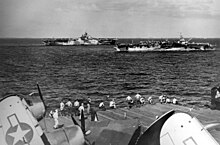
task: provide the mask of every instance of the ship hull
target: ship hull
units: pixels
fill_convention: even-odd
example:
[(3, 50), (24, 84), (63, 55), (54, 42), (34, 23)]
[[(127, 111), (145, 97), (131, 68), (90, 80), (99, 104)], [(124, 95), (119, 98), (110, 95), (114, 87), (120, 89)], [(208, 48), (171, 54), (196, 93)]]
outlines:
[(177, 47), (166, 48), (154, 47), (148, 47), (150, 48), (145, 47), (139, 48), (141, 47), (137, 47), (129, 48), (131, 47), (125, 48), (114, 47), (117, 53), (118, 52), (170, 52), (168, 51), (172, 52), (176, 52), (181, 51), (181, 52), (202, 51), (212, 51), (216, 49), (212, 48), (205, 48), (207, 49), (201, 48), (193, 48)]
[(188, 42), (192, 39), (189, 39), (187, 42), (181, 35), (180, 38), (178, 41), (159, 40), (161, 41), (150, 40), (146, 41), (140, 41), (140, 42), (135, 44), (133, 43), (128, 44), (122, 43), (118, 44), (114, 47), (117, 53), (118, 52), (144, 52), (153, 51), (157, 51), (164, 52), (162, 51), (168, 52), (166, 51), (176, 52), (181, 51), (185, 52), (198, 51), (211, 51), (215, 50), (215, 46), (209, 43), (204, 43)]

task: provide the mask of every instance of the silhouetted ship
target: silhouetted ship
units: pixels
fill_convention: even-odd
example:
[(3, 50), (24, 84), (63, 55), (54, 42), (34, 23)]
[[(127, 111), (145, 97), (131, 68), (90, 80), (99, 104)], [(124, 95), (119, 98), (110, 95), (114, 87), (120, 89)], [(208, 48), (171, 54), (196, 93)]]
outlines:
[(48, 39), (43, 41), (44, 45), (49, 46), (67, 46), (84, 45), (115, 45), (117, 40), (118, 39), (110, 38), (94, 38), (87, 34), (89, 33), (85, 32), (86, 33), (81, 36), (82, 37), (77, 38), (73, 39), (75, 38), (60, 38)]
[(215, 50), (215, 46), (209, 43), (202, 43), (190, 42), (191, 39), (187, 40), (185, 40), (180, 34), (180, 39), (177, 41), (167, 41), (169, 40), (161, 41), (147, 41), (145, 42), (141, 41), (140, 43), (136, 44), (124, 44), (126, 43), (117, 44), (116, 47), (114, 47), (117, 52), (134, 52), (153, 51), (208, 51)]

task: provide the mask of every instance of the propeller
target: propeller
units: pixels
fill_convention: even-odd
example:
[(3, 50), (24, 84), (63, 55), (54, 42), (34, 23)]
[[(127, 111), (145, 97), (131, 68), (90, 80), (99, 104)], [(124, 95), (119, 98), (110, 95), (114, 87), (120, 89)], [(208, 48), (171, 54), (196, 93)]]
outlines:
[(80, 119), (81, 123), (81, 128), (84, 134), (85, 134), (85, 121), (84, 112), (85, 111), (81, 110), (81, 121)]
[(45, 108), (45, 111), (43, 115), (44, 119), (43, 117), (46, 133), (47, 131), (47, 129), (45, 117), (47, 111), (47, 107), (43, 98), (43, 96), (40, 89), (38, 82), (37, 85), (38, 91), (41, 101), (42, 101)]
[(80, 126), (73, 116), (71, 113), (71, 118), (74, 124), (78, 126)]
[(45, 111), (44, 116), (45, 116), (47, 108), (47, 107), (43, 98), (40, 88), (38, 82), (37, 85), (38, 91), (41, 101), (43, 102), (45, 109)]
[(89, 130), (86, 131), (85, 128), (85, 119), (83, 109), (81, 113), (81, 118), (80, 123), (81, 121), (81, 126), (79, 124), (75, 119), (72, 114), (71, 117), (71, 118), (74, 124), (80, 127), (81, 127), (82, 132), (83, 132), (84, 135), (87, 135), (91, 133), (91, 131)]

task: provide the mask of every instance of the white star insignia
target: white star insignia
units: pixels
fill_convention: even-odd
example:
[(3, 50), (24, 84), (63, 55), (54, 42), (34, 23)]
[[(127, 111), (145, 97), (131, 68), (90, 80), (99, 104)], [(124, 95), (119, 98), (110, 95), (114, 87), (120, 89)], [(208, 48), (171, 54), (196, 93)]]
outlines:
[(25, 136), (31, 129), (26, 130), (22, 130), (20, 126), (21, 125), (18, 125), (17, 130), (14, 132), (7, 135), (14, 137), (13, 145), (14, 145), (19, 141), (20, 141), (24, 142)]

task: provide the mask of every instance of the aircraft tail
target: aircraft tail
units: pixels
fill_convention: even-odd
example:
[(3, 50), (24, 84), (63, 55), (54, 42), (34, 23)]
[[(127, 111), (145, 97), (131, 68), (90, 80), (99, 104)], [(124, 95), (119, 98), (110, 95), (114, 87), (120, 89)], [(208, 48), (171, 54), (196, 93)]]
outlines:
[(145, 134), (141, 135), (136, 144), (137, 145), (160, 145), (160, 136), (161, 130), (164, 124), (167, 120), (168, 118), (172, 116), (175, 112), (176, 111), (172, 110), (168, 112), (162, 116), (157, 120), (153, 123), (152, 124), (144, 133)]

